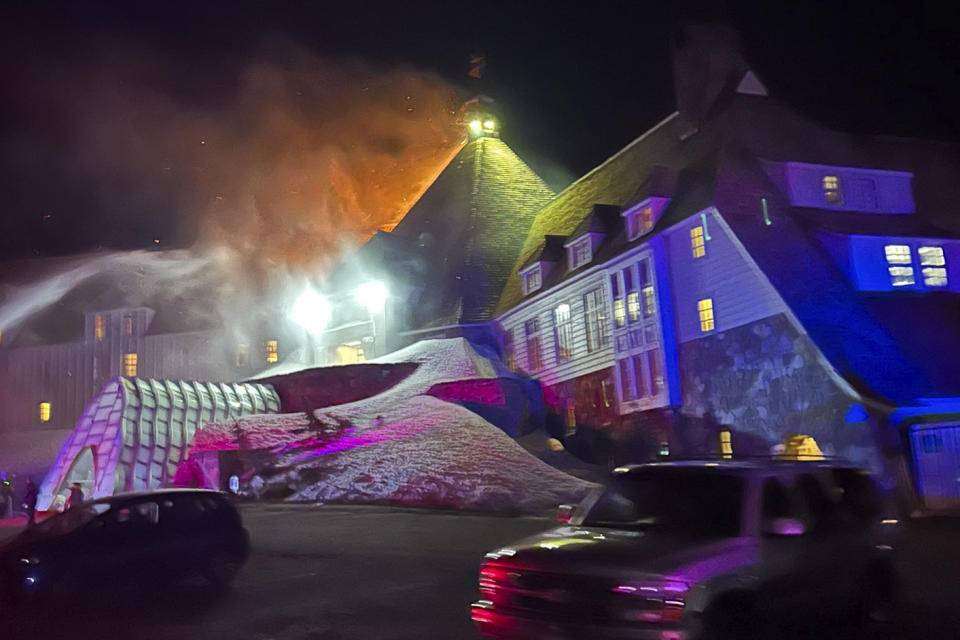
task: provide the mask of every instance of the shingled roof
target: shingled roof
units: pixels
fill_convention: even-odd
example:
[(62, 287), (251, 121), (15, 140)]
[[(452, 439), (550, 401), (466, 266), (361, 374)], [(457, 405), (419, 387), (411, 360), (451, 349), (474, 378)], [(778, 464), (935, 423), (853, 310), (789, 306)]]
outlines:
[(536, 213), (554, 194), (539, 177), (499, 138), (482, 137), (468, 143), (453, 159), (391, 233), (415, 240), (422, 247), (429, 265), (423, 298), (414, 318), (414, 328), (426, 328), (454, 324), (484, 322), (490, 318), (511, 268), (516, 264), (518, 255)]
[(531, 261), (531, 257), (542, 252), (546, 235), (570, 236), (590, 218), (596, 205), (603, 204), (626, 207), (642, 198), (651, 176), (661, 176), (665, 167), (684, 168), (711, 149), (711, 138), (700, 133), (678, 113), (673, 113), (612, 157), (565, 189), (538, 212), (516, 260), (496, 309), (498, 315), (522, 301), (523, 296), (519, 270)]

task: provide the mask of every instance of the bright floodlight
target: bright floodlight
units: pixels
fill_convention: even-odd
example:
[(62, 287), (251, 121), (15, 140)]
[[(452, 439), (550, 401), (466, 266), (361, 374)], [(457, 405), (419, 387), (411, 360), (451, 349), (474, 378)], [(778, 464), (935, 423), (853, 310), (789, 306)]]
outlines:
[(325, 329), (330, 319), (331, 311), (330, 305), (326, 298), (312, 288), (307, 288), (296, 301), (292, 310), (291, 318), (313, 334), (319, 334)]
[(494, 130), (496, 127), (496, 122), (491, 119), (483, 121), (482, 125), (485, 130), (490, 131)]
[(371, 313), (379, 311), (383, 309), (387, 295), (386, 289), (382, 283), (378, 281), (373, 281), (362, 284), (355, 290), (355, 297), (357, 302), (365, 306)]
[(473, 133), (480, 133), (483, 127), (483, 123), (479, 120), (473, 120), (468, 123), (470, 128)]

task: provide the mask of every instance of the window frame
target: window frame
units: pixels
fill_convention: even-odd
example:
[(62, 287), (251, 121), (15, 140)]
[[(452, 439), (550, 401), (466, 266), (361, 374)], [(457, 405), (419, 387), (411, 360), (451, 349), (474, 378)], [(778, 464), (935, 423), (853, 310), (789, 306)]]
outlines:
[[(540, 324), (538, 316), (535, 316), (524, 321), (523, 325), (524, 331), (524, 339), (525, 354), (527, 362), (527, 370), (532, 373), (542, 370), (543, 366), (543, 362), (542, 343), (540, 333)], [(536, 349), (531, 349), (532, 344)], [(535, 353), (535, 357), (531, 356)]]
[(698, 320), (700, 329), (700, 333), (705, 334), (716, 330), (716, 312), (712, 297), (707, 297), (698, 300), (697, 304)]
[(844, 206), (842, 183), (839, 175), (829, 174), (822, 175), (821, 184), (824, 200), (828, 206)]
[(48, 401), (42, 401), (38, 403), (38, 410), (39, 414), (38, 416), (40, 423), (46, 423), (50, 422), (52, 414), (52, 403)]
[(553, 307), (552, 313), (554, 333), (555, 359), (558, 365), (573, 360), (575, 353), (575, 344), (573, 332), (573, 313), (572, 306), (566, 302), (560, 302)]
[(524, 295), (528, 295), (542, 288), (542, 264), (538, 263), (525, 269), (521, 272), (522, 286)]
[(700, 225), (696, 225), (690, 229), (689, 233), (690, 237), (691, 249), (693, 259), (697, 259), (704, 258), (706, 254), (705, 245), (705, 231), (702, 224)]
[(607, 326), (606, 305), (603, 286), (597, 286), (583, 294), (582, 299), (587, 353), (594, 353), (610, 346), (611, 339), (609, 327)]
[(590, 263), (593, 257), (592, 252), (592, 239), (588, 234), (569, 243), (567, 250), (568, 252), (568, 269), (572, 271)]
[(138, 354), (135, 352), (125, 352), (123, 355), (123, 369), (125, 377), (137, 377), (138, 373)]

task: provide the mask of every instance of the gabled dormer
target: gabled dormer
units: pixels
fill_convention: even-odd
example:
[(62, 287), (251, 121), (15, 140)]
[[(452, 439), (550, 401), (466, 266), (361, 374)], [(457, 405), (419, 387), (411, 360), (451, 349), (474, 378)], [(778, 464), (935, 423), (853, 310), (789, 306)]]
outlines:
[(633, 241), (650, 232), (656, 224), (665, 209), (670, 201), (670, 197), (652, 196), (625, 210), (621, 215), (623, 217), (626, 233), (627, 241)]
[(521, 276), (523, 295), (527, 296), (541, 289), (545, 280), (550, 274), (557, 263), (564, 259), (564, 246), (565, 236), (546, 235), (542, 246), (518, 269)]
[(604, 239), (616, 233), (619, 216), (619, 206), (598, 204), (593, 206), (591, 212), (578, 226), (563, 245), (567, 255), (567, 270), (572, 271), (578, 269), (592, 262), (597, 250)]
[(783, 191), (792, 206), (808, 208), (879, 214), (914, 214), (915, 208), (912, 187), (913, 174), (909, 172), (857, 167), (813, 164), (801, 162), (764, 162), (766, 172)]

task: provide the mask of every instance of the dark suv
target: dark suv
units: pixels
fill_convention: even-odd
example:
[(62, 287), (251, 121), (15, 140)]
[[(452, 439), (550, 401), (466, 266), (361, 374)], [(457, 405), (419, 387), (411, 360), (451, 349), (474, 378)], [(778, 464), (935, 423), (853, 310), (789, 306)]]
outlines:
[(672, 640), (699, 638), (779, 637), (769, 628), (844, 613), (875, 614), (891, 603), (895, 582), (891, 558), (896, 520), (883, 517), (880, 495), (870, 474), (854, 467), (824, 462), (750, 461), (729, 460), (648, 464), (617, 468), (610, 487), (589, 497), (577, 508), (561, 507), (562, 526), (489, 553), (480, 570), (480, 599), (472, 605), (472, 618), (482, 634), (496, 638), (622, 638)]
[(219, 587), (229, 584), (248, 556), (249, 538), (236, 509), (223, 493), (203, 490), (162, 490), (153, 492), (122, 494), (90, 502), (75, 510), (64, 512), (26, 530), (0, 547), (0, 589), (5, 596), (17, 600), (31, 599), (45, 595), (70, 597), (85, 593), (91, 588), (164, 584), (198, 574)]

